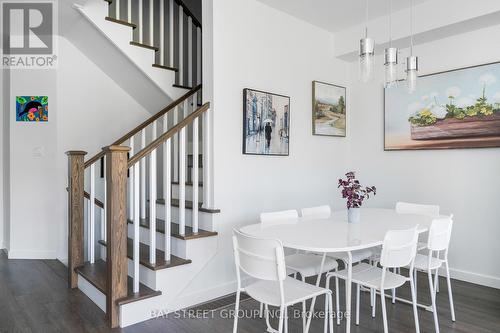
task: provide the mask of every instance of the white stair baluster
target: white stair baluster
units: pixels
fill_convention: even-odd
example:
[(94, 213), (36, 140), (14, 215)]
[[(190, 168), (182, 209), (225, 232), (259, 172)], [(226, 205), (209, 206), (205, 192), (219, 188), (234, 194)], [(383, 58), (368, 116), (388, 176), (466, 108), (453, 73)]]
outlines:
[(165, 26), (165, 11), (164, 0), (160, 0), (160, 29), (159, 33), (160, 43), (159, 49), (160, 65), (163, 66), (165, 65), (165, 36), (164, 32)]
[(120, 20), (120, 0), (114, 0), (116, 1), (115, 8), (115, 15), (117, 20)]
[[(185, 217), (185, 194), (186, 172), (186, 127), (183, 127), (179, 133), (179, 209), (179, 215), (179, 234), (183, 236), (185, 233), (186, 218)], [(185, 100), (183, 103), (184, 114), (187, 112), (187, 104)]]
[(211, 171), (211, 133), (210, 114), (210, 110), (207, 110), (203, 116), (203, 207), (208, 208), (212, 208), (211, 187), (211, 177), (210, 179)]
[[(151, 152), (150, 157), (150, 164), (149, 162), (150, 170), (150, 182), (149, 186), (150, 192), (149, 198), (150, 202), (150, 214), (149, 219), (150, 223), (150, 263), (155, 265), (156, 261), (156, 221), (157, 187), (157, 153), (156, 149)], [(156, 140), (157, 125), (156, 127), (157, 122), (155, 121), (152, 125), (152, 140)]]
[[(200, 27), (196, 27), (197, 48), (197, 76), (197, 85), (201, 84), (202, 78), (202, 42), (201, 29)], [(199, 94), (197, 101), (199, 101), (201, 97), (201, 94)]]
[[(179, 150), (178, 143), (179, 135), (177, 132), (173, 137), (173, 177), (174, 181), (178, 181), (179, 179), (179, 156), (178, 152)], [(179, 118), (180, 106), (176, 106), (173, 111), (173, 126), (177, 125)]]
[[(146, 217), (146, 159), (144, 158), (140, 160), (140, 198), (141, 202), (140, 215), (141, 219), (145, 219)], [(141, 134), (141, 149), (144, 149), (146, 146), (146, 133), (145, 129), (142, 129)]]
[[(193, 135), (193, 143), (192, 141), (193, 149), (192, 188), (192, 192), (193, 196), (192, 200), (193, 204), (192, 211), (192, 225), (193, 233), (198, 233), (198, 209), (199, 197), (198, 193), (199, 175), (199, 151), (198, 147), (199, 143), (199, 121), (197, 116), (193, 122), (193, 129), (192, 127)], [(198, 98), (194, 98), (195, 101)]]
[(126, 0), (127, 2), (127, 22), (132, 23), (132, 1), (134, 0)]
[(143, 44), (143, 37), (144, 31), (143, 26), (144, 28), (143, 17), (143, 11), (144, 7), (143, 0), (139, 0), (139, 6), (138, 4), (139, 14), (138, 26), (139, 32), (138, 30), (139, 36), (139, 43)]
[(154, 46), (154, 2), (156, 1), (152, 0), (149, 0), (149, 44), (150, 46)]
[[(129, 169), (129, 177), (128, 181), (129, 187), (128, 185), (129, 191), (129, 197), (128, 195), (129, 201), (128, 205), (129, 211), (129, 218), (133, 220), (134, 214), (134, 204), (133, 206), (134, 200), (134, 195), (133, 186), (134, 182), (133, 177), (134, 177), (133, 168)], [(130, 151), (129, 152), (129, 157), (132, 157), (134, 154), (134, 137), (132, 136), (129, 140)]]
[(192, 32), (193, 28), (192, 17), (188, 15), (188, 23), (187, 27), (188, 31), (188, 83), (187, 83), (189, 87), (193, 87), (193, 49), (192, 45), (193, 39)]
[(183, 85), (184, 81), (184, 54), (183, 50), (184, 46), (183, 34), (184, 26), (184, 13), (183, 8), (180, 4), (179, 9), (179, 69), (178, 67), (179, 73), (179, 85)]
[(169, 55), (170, 67), (174, 67), (175, 66), (174, 61), (174, 4), (173, 6), (174, 0), (169, 0)]
[[(133, 281), (133, 289), (134, 293), (139, 292), (139, 276), (140, 250), (139, 245), (140, 247), (140, 212), (140, 181), (139, 177), (134, 177), (134, 184), (133, 188), (134, 196), (134, 210), (133, 225), (134, 229), (133, 244), (133, 264), (134, 268)], [(134, 174), (138, 175), (140, 171), (140, 167), (139, 162), (134, 165), (133, 170)]]
[(90, 183), (89, 216), (88, 242), (89, 250), (89, 260), (92, 265), (95, 261), (95, 162), (90, 167)]
[[(164, 169), (163, 180), (164, 198), (165, 202), (164, 206), (165, 228), (165, 260), (168, 261), (171, 259), (171, 139), (169, 138), (164, 142), (163, 149), (163, 163)], [(168, 124), (167, 117), (164, 117), (164, 132), (167, 132)]]

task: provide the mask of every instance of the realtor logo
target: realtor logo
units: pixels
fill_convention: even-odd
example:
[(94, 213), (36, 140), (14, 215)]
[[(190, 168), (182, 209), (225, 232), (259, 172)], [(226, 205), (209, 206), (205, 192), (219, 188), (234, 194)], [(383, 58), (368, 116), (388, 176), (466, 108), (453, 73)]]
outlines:
[(4, 1), (2, 4), (2, 54), (2, 66), (14, 68), (54, 68), (54, 63), (57, 58), (54, 53), (54, 28), (55, 24), (54, 5), (52, 2), (22, 2)]

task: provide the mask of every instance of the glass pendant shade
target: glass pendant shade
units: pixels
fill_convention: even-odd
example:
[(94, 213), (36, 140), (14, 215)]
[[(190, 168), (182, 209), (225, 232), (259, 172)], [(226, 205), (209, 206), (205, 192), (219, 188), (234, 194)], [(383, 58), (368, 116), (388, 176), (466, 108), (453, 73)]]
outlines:
[(406, 79), (408, 91), (412, 93), (416, 90), (417, 86), (418, 61), (418, 57), (414, 56), (411, 56), (407, 58), (407, 70), (406, 68), (407, 77)]
[(388, 88), (395, 86), (397, 82), (398, 76), (398, 70), (397, 72), (398, 64), (398, 57), (397, 48), (389, 48), (385, 50), (385, 64), (384, 62), (385, 70), (385, 87)]
[(373, 71), (374, 63), (374, 40), (370, 38), (364, 38), (360, 40), (359, 64), (359, 78), (361, 82), (367, 82), (371, 79)]

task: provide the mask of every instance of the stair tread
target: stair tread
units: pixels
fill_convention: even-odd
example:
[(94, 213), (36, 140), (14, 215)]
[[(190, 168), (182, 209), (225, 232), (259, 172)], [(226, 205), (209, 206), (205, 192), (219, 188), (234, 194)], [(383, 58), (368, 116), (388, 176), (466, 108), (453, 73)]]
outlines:
[[(171, 225), (171, 233), (172, 237), (179, 238), (179, 239), (188, 240), (201, 238), (210, 237), (218, 235), (217, 232), (202, 230), (204, 229), (199, 229), (197, 234), (193, 233), (192, 227), (186, 225), (185, 231), (185, 235), (180, 235), (179, 230), (179, 225), (172, 222)], [(156, 231), (165, 234), (165, 221), (160, 219), (156, 219)], [(148, 218), (140, 220), (140, 226), (145, 228), (150, 229), (150, 224)], [(133, 224), (133, 220), (128, 220), (128, 223)]]
[[(188, 259), (184, 259), (173, 255), (171, 255), (171, 261), (166, 261), (164, 251), (157, 249), (156, 252), (156, 263), (152, 265), (149, 261), (149, 252), (150, 248), (148, 244), (140, 243), (140, 247), (139, 252), (140, 252), (140, 256), (139, 260), (140, 264), (152, 270), (159, 270), (174, 267), (191, 263), (192, 261)], [(133, 239), (129, 238), (127, 240), (127, 257), (133, 260)], [(106, 241), (102, 240), (97, 241), (103, 246), (107, 246)]]
[(161, 65), (159, 64), (153, 64), (152, 66), (156, 68), (164, 69), (167, 70), (171, 70), (175, 72), (178, 72), (178, 69), (173, 67)]
[[(220, 209), (210, 209), (202, 207), (202, 203), (199, 203), (199, 211), (203, 212), (212, 213), (220, 213)], [(175, 207), (179, 207), (179, 200), (177, 199), (172, 198), (171, 202), (171, 206)], [(185, 204), (186, 209), (192, 209), (193, 205), (192, 201), (187, 200), (186, 199)], [(165, 205), (165, 200), (163, 199), (157, 199), (157, 204)]]
[(107, 16), (105, 19), (105, 20), (119, 24), (123, 25), (128, 26), (134, 29), (138, 27), (137, 26), (136, 24), (127, 22), (128, 21), (119, 20), (115, 18)]
[(134, 41), (130, 41), (130, 45), (136, 46), (149, 49), (151, 50), (158, 51), (159, 49), (158, 47), (142, 43)]
[(184, 89), (191, 90), (194, 88), (186, 85), (173, 84), (173, 87)]
[[(106, 289), (107, 281), (107, 264), (104, 260), (100, 259), (93, 264), (89, 262), (85, 262), (83, 266), (75, 268), (75, 272), (76, 272), (88, 281), (101, 292), (106, 295), (107, 291)], [(142, 284), (139, 285), (139, 293), (133, 293), (133, 281), (131, 277), (128, 277), (127, 285), (128, 291), (128, 295), (121, 299), (117, 300), (117, 304), (120, 305), (129, 303), (145, 299), (156, 296), (161, 295), (161, 291), (156, 291)]]

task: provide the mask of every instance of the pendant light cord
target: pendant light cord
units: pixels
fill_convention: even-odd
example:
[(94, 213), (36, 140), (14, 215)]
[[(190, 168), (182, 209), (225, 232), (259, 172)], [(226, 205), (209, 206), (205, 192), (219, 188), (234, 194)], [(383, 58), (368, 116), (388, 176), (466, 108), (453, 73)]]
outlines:
[(365, 9), (365, 38), (368, 38), (368, 0), (366, 0), (365, 3), (366, 4)]
[(410, 46), (411, 56), (413, 56), (413, 0), (410, 0), (410, 35), (411, 33)]
[(392, 4), (392, 0), (390, 0), (390, 7), (389, 24), (389, 34), (390, 48), (392, 48), (392, 11), (393, 9)]

